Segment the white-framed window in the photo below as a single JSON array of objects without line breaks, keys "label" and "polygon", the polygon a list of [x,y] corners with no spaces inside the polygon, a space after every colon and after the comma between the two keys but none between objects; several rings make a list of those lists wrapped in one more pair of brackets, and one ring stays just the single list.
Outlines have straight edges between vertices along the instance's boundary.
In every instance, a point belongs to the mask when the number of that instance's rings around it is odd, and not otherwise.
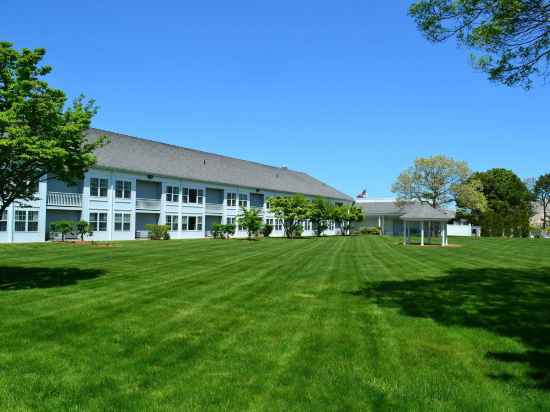
[{"label": "white-framed window", "polygon": [[166,201],[169,202],[175,202],[175,203],[179,202],[179,187],[177,186],[166,186]]},{"label": "white-framed window", "polygon": [[104,178],[90,178],[90,196],[95,197],[107,197],[108,181],[108,179]]},{"label": "white-framed window", "polygon": [[304,231],[310,231],[312,227],[311,222],[310,220],[305,220],[304,222],[303,220],[303,225]]},{"label": "white-framed window", "polygon": [[334,230],[335,228],[335,226],[334,221],[330,220],[328,221],[327,222],[327,229],[330,230]]},{"label": "white-framed window", "polygon": [[265,224],[268,225],[272,226],[273,228],[274,223],[274,219],[270,218],[268,218],[265,220]]},{"label": "white-framed window", "polygon": [[234,217],[226,217],[226,224],[236,225],[236,218]]},{"label": "white-framed window", "polygon": [[89,222],[93,232],[106,232],[107,230],[107,213],[105,212],[91,212],[89,215]]},{"label": "white-framed window", "polygon": [[203,225],[202,216],[183,216],[182,219],[182,230],[185,231],[202,231]]},{"label": "white-framed window", "polygon": [[235,207],[236,206],[237,198],[237,193],[232,192],[228,192],[230,193],[227,193],[227,201],[226,199],[227,206],[231,207]]},{"label": "white-framed window", "polygon": [[120,231],[125,232],[129,232],[131,228],[131,213],[120,213],[116,212],[114,216],[114,230],[120,232]]},{"label": "white-framed window", "polygon": [[274,230],[277,231],[282,231],[283,229],[283,220],[281,219],[275,219],[274,222]]},{"label": "white-framed window", "polygon": [[183,189],[182,190],[182,201],[183,203],[194,204],[203,204],[204,192],[202,189],[197,189],[185,188]]},{"label": "white-framed window", "polygon": [[131,181],[117,180],[115,184],[115,197],[119,199],[131,199],[131,189],[132,185]]},{"label": "white-framed window", "polygon": [[239,193],[239,207],[242,208],[246,208],[248,205],[248,194],[244,193]]},{"label": "white-framed window", "polygon": [[7,231],[7,210],[4,210],[1,216],[0,217],[0,232],[4,232]]},{"label": "white-framed window", "polygon": [[178,225],[178,215],[166,215],[165,217],[166,225],[168,225],[169,226],[171,231],[177,231],[179,230]]},{"label": "white-framed window", "polygon": [[26,210],[15,210],[15,232],[38,232],[38,211]]}]

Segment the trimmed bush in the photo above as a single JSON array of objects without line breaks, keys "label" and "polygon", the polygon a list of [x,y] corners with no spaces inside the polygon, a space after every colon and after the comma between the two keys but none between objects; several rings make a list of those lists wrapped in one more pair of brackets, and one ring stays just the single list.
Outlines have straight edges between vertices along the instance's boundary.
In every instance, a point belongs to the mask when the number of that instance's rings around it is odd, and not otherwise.
[{"label": "trimmed bush", "polygon": [[360,233],[363,235],[380,235],[381,232],[379,227],[364,227],[360,229]]},{"label": "trimmed bush", "polygon": [[227,224],[223,225],[223,233],[226,238],[235,234],[236,229],[236,225],[232,224]]},{"label": "trimmed bush", "polygon": [[214,224],[213,223],[211,231],[213,238],[217,239],[219,238],[223,238],[224,236],[224,227],[225,225],[218,223]]},{"label": "trimmed bush", "polygon": [[65,238],[67,234],[73,233],[73,232],[75,228],[75,223],[76,222],[72,221],[62,220],[64,221],[60,221],[52,222],[50,225],[50,231],[52,232],[61,234],[62,240],[63,241],[65,241]]},{"label": "trimmed bush", "polygon": [[170,238],[169,232],[170,228],[168,225],[148,224],[144,226],[149,232],[149,238],[152,240],[169,240]]},{"label": "trimmed bush", "polygon": [[269,224],[265,224],[262,228],[262,235],[265,237],[269,237],[271,234],[273,230],[273,226]]}]

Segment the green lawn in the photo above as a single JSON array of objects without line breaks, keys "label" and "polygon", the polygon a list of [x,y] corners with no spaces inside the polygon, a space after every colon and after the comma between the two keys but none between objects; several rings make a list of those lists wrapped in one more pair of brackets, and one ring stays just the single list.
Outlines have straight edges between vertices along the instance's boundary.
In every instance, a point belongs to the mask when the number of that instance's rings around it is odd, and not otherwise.
[{"label": "green lawn", "polygon": [[354,237],[295,240],[271,239],[254,242],[242,240],[150,241],[124,242],[107,245],[48,244],[0,245],[0,410],[285,410],[475,410],[550,410],[550,240],[461,240],[456,248],[402,246],[398,238]]}]

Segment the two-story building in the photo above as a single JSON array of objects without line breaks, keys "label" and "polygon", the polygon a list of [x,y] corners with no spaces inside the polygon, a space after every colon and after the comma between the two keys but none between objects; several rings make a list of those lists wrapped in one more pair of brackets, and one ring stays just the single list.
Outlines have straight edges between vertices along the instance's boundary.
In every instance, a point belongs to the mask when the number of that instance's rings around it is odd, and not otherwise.
[{"label": "two-story building", "polygon": [[[52,222],[63,220],[88,220],[93,230],[92,240],[127,240],[147,237],[146,224],[169,224],[171,238],[200,238],[208,236],[213,223],[236,223],[241,208],[257,208],[266,222],[274,226],[273,236],[283,236],[282,224],[266,208],[266,200],[272,196],[300,193],[312,198],[321,196],[335,203],[348,203],[354,199],[305,173],[176,146],[91,128],[87,135],[88,141],[95,141],[105,134],[110,141],[96,151],[97,163],[76,186],[70,186],[55,179],[46,179],[38,185],[37,200],[14,202],[0,218],[0,242],[40,242],[50,238],[49,227]],[[304,222],[305,236],[314,234],[310,224]],[[337,234],[337,229],[331,224],[326,235]],[[239,230],[236,236],[246,236],[245,231]]]}]

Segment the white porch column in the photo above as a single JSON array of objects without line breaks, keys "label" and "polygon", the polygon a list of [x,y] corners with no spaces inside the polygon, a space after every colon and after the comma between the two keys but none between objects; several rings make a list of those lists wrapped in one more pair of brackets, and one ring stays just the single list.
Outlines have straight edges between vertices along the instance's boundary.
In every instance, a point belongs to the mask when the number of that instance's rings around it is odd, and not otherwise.
[{"label": "white porch column", "polygon": [[421,246],[424,246],[424,221],[422,221],[421,224]]},{"label": "white porch column", "polygon": [[406,245],[407,243],[407,222],[405,221],[403,221],[403,244]]},{"label": "white porch column", "polygon": [[445,246],[448,246],[448,237],[447,222],[445,222]]},{"label": "white porch column", "polygon": [[442,222],[443,226],[444,225],[441,229],[441,246],[445,246],[445,242],[446,226],[446,222]]}]

